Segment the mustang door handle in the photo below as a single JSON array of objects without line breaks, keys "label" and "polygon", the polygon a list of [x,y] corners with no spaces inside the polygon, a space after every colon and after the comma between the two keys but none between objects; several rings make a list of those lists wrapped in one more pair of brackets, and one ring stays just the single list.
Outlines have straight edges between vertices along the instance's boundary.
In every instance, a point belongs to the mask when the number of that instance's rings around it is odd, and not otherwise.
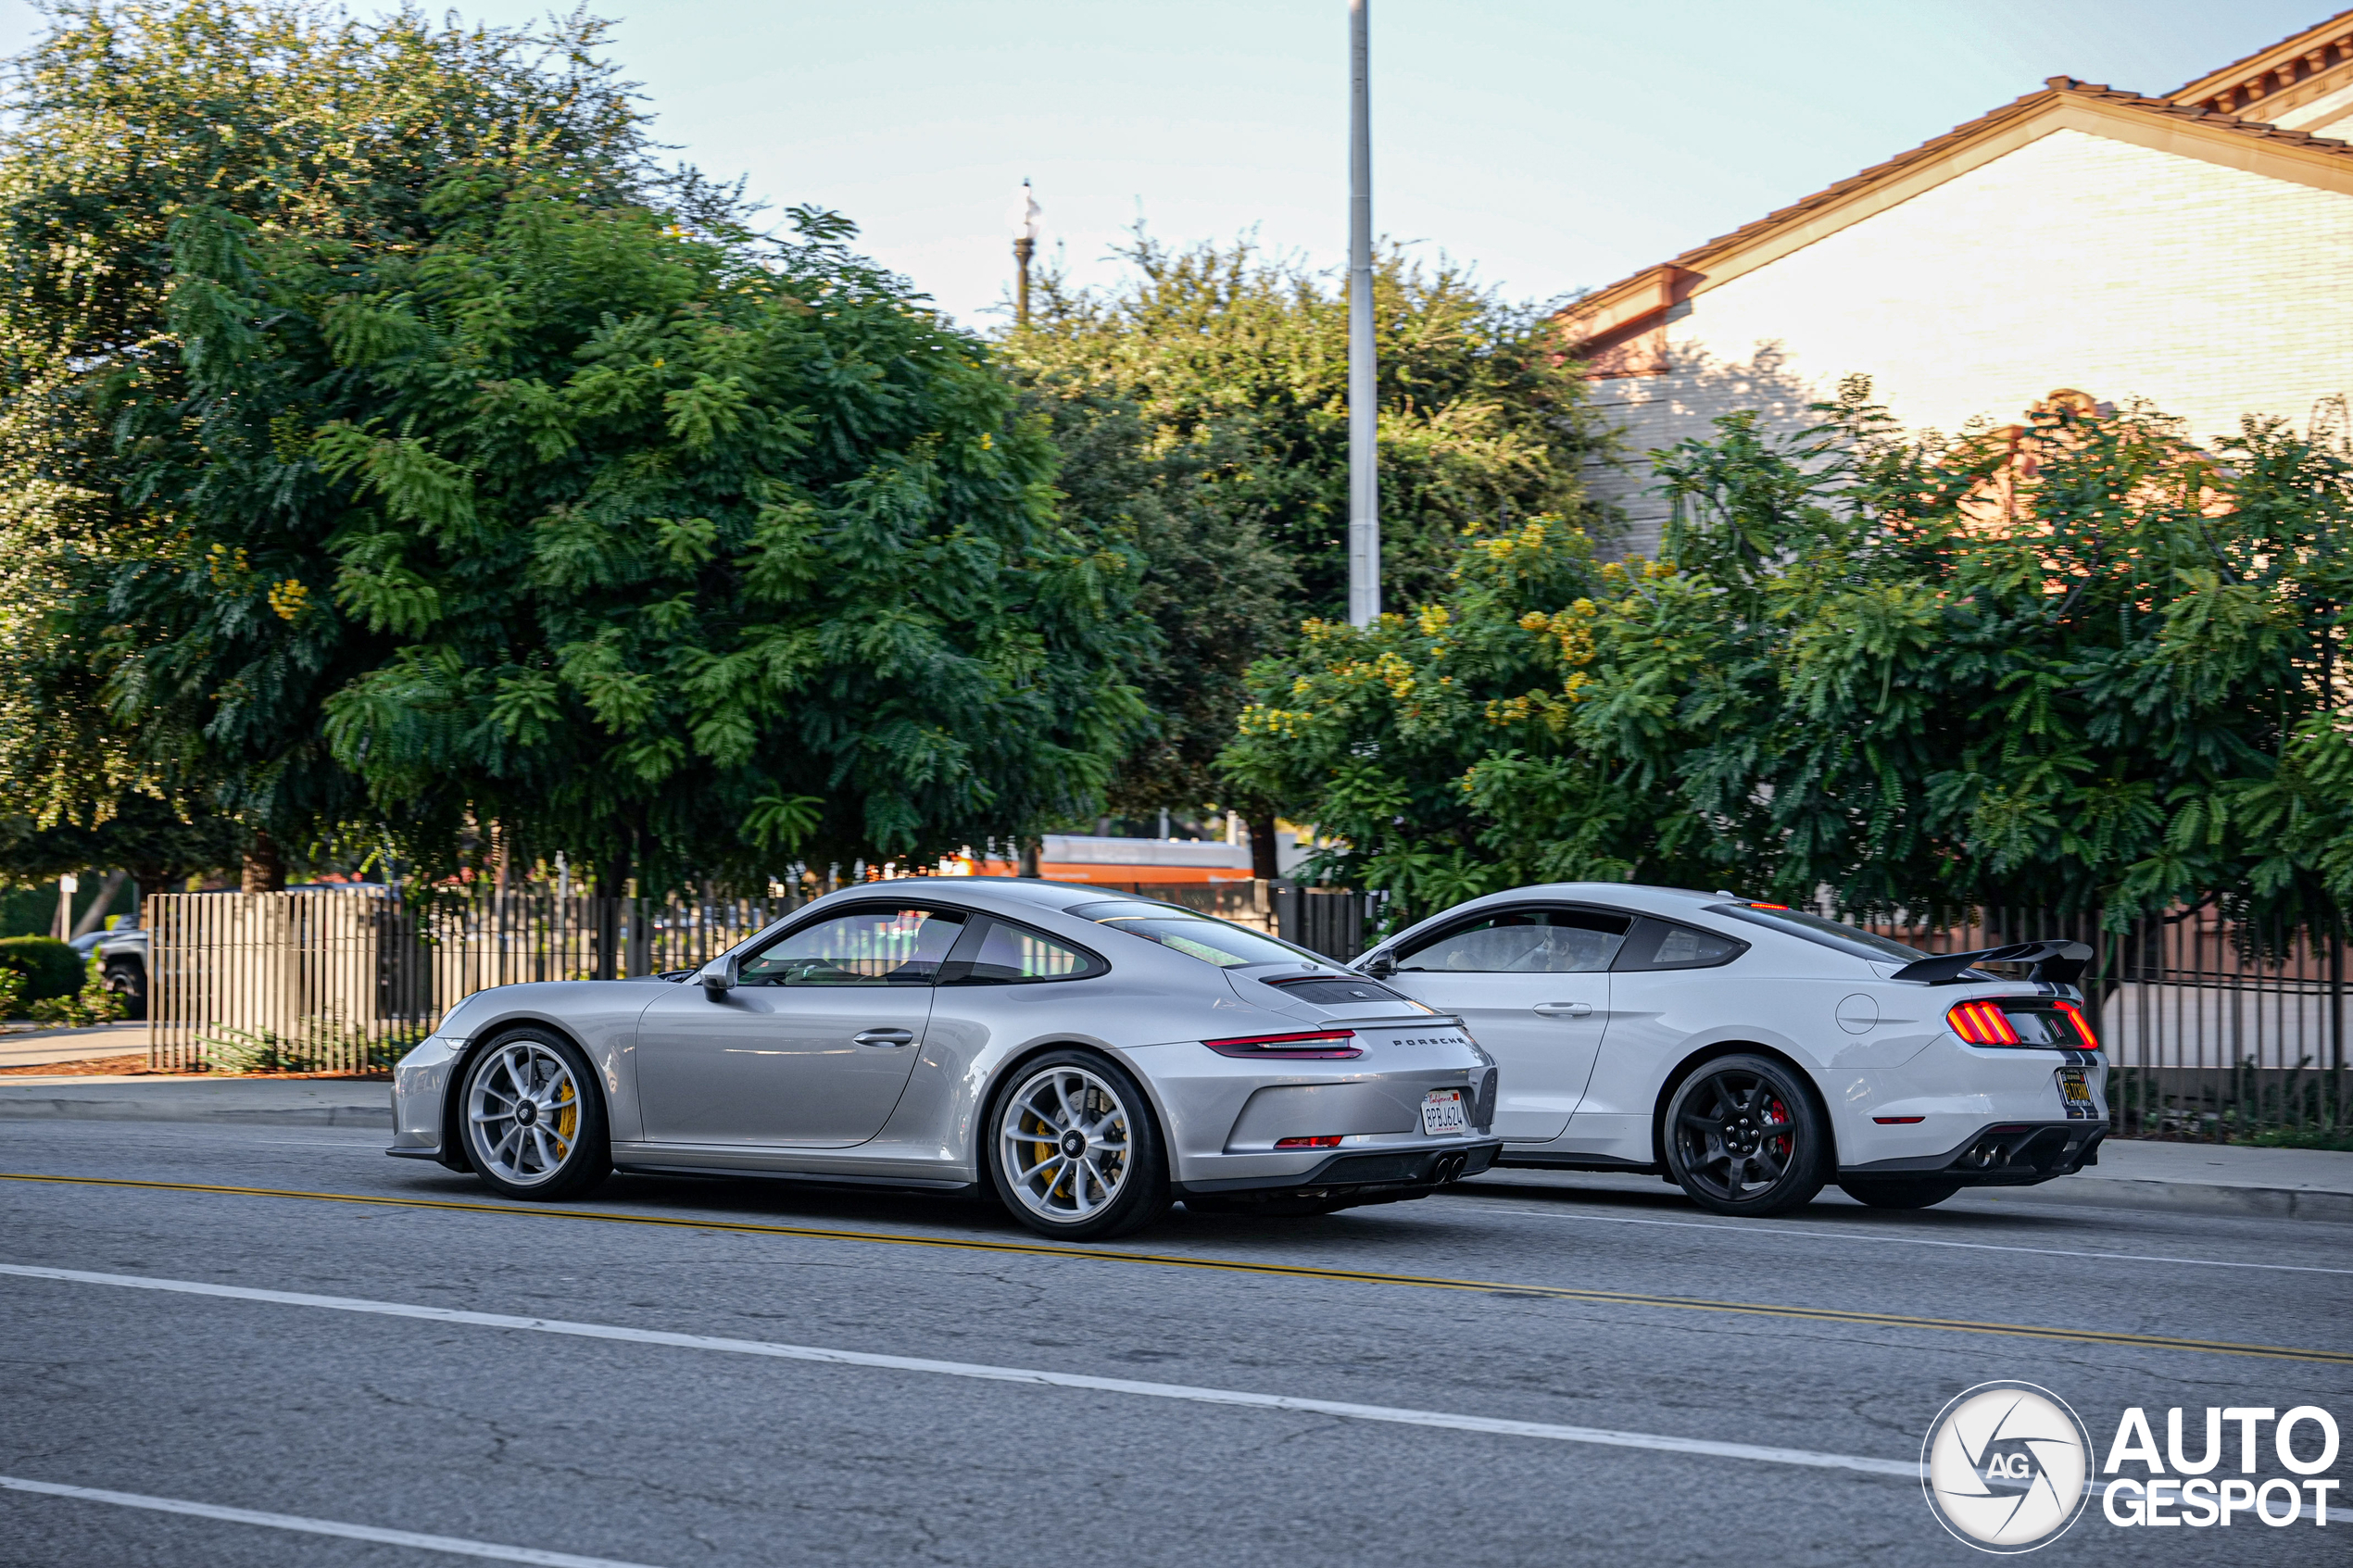
[{"label": "mustang door handle", "polygon": [[862,1046],[894,1047],[912,1043],[914,1037],[912,1031],[899,1028],[880,1028],[863,1031],[852,1036],[853,1042]]},{"label": "mustang door handle", "polygon": [[1584,1002],[1536,1003],[1531,1010],[1540,1016],[1582,1018],[1590,1015],[1592,1010],[1592,1005]]}]

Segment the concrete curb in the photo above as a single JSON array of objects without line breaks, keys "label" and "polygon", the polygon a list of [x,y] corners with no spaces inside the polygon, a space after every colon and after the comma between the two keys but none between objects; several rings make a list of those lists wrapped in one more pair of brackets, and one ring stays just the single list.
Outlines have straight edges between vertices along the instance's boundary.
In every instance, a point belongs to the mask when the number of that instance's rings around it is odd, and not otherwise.
[{"label": "concrete curb", "polygon": [[262,1126],[317,1126],[388,1129],[393,1126],[389,1085],[380,1081],[262,1080],[264,1081],[59,1078],[12,1085],[0,1080],[0,1120],[126,1121]]},{"label": "concrete curb", "polygon": [[2183,1212],[2238,1214],[2353,1223],[2353,1194],[2278,1187],[2108,1178],[2078,1174],[2027,1188],[1984,1189],[1979,1196],[2024,1204],[2127,1208]]}]

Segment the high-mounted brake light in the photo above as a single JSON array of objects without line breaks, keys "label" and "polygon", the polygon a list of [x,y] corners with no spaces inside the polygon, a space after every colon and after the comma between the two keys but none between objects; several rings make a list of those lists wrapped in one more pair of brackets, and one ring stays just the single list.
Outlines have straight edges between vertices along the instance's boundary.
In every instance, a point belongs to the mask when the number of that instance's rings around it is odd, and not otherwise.
[{"label": "high-mounted brake light", "polygon": [[1203,1041],[1204,1046],[1217,1053],[1236,1058],[1301,1060],[1343,1060],[1362,1057],[1363,1049],[1353,1043],[1356,1036],[1353,1030],[1339,1029],[1320,1031],[1225,1038]]},{"label": "high-mounted brake light", "polygon": [[1788,912],[1792,907],[1784,904],[1752,902],[1747,903],[1746,907],[1755,909]]},{"label": "high-mounted brake light", "polygon": [[1277,1140],[1274,1147],[1277,1149],[1336,1148],[1341,1141],[1341,1135],[1286,1137]]},{"label": "high-mounted brake light", "polygon": [[1947,1010],[1948,1024],[1965,1043],[1981,1046],[2014,1046],[2021,1043],[2020,1037],[2001,1008],[1994,1002],[1980,1000],[1958,1003]]},{"label": "high-mounted brake light", "polygon": [[2085,1049],[2096,1051],[2100,1048],[2096,1036],[2081,1009],[2073,1003],[2060,999],[2055,1004],[2057,1010],[2068,1018]]}]

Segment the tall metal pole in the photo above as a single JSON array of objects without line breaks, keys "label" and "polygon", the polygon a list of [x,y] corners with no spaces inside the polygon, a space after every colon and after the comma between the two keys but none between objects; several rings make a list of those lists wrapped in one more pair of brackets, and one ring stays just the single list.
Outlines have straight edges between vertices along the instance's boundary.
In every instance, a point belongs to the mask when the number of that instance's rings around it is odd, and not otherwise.
[{"label": "tall metal pole", "polygon": [[1025,178],[1014,217],[1015,236],[1013,246],[1017,268],[1016,324],[1027,326],[1030,315],[1030,285],[1031,267],[1041,213],[1029,181]]},{"label": "tall metal pole", "polygon": [[1367,0],[1350,0],[1352,62],[1352,109],[1349,294],[1350,325],[1348,392],[1350,447],[1349,579],[1348,613],[1352,625],[1367,626],[1379,615],[1380,551],[1377,466],[1378,399],[1374,339]]}]

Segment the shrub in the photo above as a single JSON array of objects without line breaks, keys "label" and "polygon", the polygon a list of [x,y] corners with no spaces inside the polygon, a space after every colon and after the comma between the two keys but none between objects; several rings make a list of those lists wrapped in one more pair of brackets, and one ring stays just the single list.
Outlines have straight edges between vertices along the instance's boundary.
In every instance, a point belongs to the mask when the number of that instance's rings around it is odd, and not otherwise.
[{"label": "shrub", "polygon": [[24,985],[23,978],[15,969],[0,966],[0,1018],[14,1016],[17,1012]]},{"label": "shrub", "polygon": [[36,1022],[55,1026],[81,1028],[120,1020],[125,1010],[124,999],[106,984],[100,961],[94,956],[86,964],[80,991],[64,997],[46,998],[31,1003],[27,1014]]},{"label": "shrub", "polygon": [[45,936],[22,936],[0,939],[0,966],[13,971],[24,980],[20,1002],[29,1003],[73,997],[83,985],[84,969],[83,960],[67,942]]}]

